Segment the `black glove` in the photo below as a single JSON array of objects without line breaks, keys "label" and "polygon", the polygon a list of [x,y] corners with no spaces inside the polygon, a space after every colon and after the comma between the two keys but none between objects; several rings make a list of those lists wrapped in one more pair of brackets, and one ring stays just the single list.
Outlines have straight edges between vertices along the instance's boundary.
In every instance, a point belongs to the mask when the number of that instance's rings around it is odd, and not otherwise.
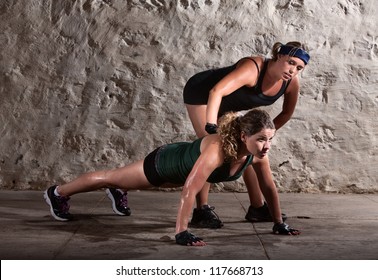
[{"label": "black glove", "polygon": [[288,235],[299,235],[300,233],[300,231],[292,228],[287,224],[285,223],[275,223],[273,227],[273,233],[277,234]]},{"label": "black glove", "polygon": [[186,230],[175,235],[176,243],[180,245],[190,246],[199,241],[202,241],[202,238],[197,237]]},{"label": "black glove", "polygon": [[205,127],[205,131],[209,134],[215,134],[217,133],[217,129],[219,127],[215,124],[210,123],[206,123]]}]

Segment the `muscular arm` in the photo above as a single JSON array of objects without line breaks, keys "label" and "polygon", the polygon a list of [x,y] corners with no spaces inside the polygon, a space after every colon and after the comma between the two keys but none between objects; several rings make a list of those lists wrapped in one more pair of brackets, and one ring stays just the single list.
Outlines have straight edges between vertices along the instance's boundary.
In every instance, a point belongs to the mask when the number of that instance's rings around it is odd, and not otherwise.
[{"label": "muscular arm", "polygon": [[273,232],[277,234],[292,235],[296,235],[300,234],[300,231],[292,228],[288,225],[282,221],[282,217],[280,203],[277,190],[271,174],[270,165],[268,157],[262,159],[258,159],[254,160],[253,166],[259,181],[261,190],[266,200],[272,217],[274,222]]},{"label": "muscular arm", "polygon": [[[258,76],[258,71],[254,62],[249,59],[244,59],[239,62],[236,69],[227,75],[221,80],[210,90],[209,97],[207,105],[206,118],[206,122],[216,124],[218,116],[219,108],[223,97],[228,95],[240,88],[244,86],[254,86],[257,80]],[[257,61],[263,61],[259,58],[253,58]]]},{"label": "muscular arm", "polygon": [[256,173],[257,177],[259,181],[261,190],[267,202],[270,211],[274,221],[274,223],[282,223],[281,209],[277,190],[273,179],[272,174],[268,157],[264,157],[266,158],[260,159],[254,158],[253,167]]},{"label": "muscular arm", "polygon": [[195,201],[195,197],[202,188],[206,182],[211,173],[218,167],[223,163],[223,153],[220,148],[220,143],[217,141],[207,141],[210,139],[218,139],[218,136],[209,136],[203,140],[204,148],[202,149],[200,157],[198,158],[191,171],[187,178],[182,191],[176,222],[176,233],[182,232],[188,228],[189,219],[193,205]]},{"label": "muscular arm", "polygon": [[287,90],[284,95],[284,99],[283,103],[282,110],[274,119],[274,123],[277,130],[290,120],[294,112],[297,102],[299,95],[299,82],[298,77],[295,77],[291,82]]}]

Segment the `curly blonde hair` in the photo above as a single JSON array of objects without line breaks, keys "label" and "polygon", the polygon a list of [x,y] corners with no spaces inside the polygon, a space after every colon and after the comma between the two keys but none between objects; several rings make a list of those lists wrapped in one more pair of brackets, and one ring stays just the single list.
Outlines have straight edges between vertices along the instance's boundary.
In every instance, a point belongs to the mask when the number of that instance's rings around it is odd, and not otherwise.
[{"label": "curly blonde hair", "polygon": [[263,129],[275,129],[274,123],[267,112],[263,110],[259,109],[251,109],[246,114],[242,115],[239,113],[231,112],[226,114],[220,119],[217,133],[220,135],[222,143],[222,147],[225,154],[225,159],[228,160],[237,159],[238,152],[242,143],[241,138],[241,132],[244,131],[248,137],[259,132]]}]

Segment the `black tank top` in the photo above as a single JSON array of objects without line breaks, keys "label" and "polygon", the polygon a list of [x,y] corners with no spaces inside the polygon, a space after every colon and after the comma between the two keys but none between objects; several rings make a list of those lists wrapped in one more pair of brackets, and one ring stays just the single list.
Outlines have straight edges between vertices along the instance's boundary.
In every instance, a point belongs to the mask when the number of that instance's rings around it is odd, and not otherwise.
[{"label": "black tank top", "polygon": [[[238,89],[229,95],[223,97],[219,110],[218,117],[219,117],[230,111],[237,111],[248,110],[257,107],[271,105],[284,94],[291,80],[287,81],[289,82],[284,81],[278,93],[273,96],[265,96],[261,88],[263,79],[265,75],[269,59],[265,59],[263,66],[260,73],[257,63],[253,59],[248,57],[250,59],[255,63],[259,73],[258,81],[255,86],[251,87],[244,86]],[[204,71],[197,74],[190,78],[184,89],[184,104],[203,105],[207,104],[209,92],[215,85],[218,82],[224,77],[236,68],[237,63],[232,66]]]}]

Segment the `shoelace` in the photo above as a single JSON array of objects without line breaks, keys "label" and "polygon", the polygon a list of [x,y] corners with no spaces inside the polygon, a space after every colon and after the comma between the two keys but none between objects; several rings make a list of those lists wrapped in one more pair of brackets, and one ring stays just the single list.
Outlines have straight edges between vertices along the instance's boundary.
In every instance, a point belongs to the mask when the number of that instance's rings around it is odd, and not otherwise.
[{"label": "shoelace", "polygon": [[119,205],[125,208],[129,207],[128,206],[127,192],[124,192],[123,195],[122,193],[119,201]]}]

